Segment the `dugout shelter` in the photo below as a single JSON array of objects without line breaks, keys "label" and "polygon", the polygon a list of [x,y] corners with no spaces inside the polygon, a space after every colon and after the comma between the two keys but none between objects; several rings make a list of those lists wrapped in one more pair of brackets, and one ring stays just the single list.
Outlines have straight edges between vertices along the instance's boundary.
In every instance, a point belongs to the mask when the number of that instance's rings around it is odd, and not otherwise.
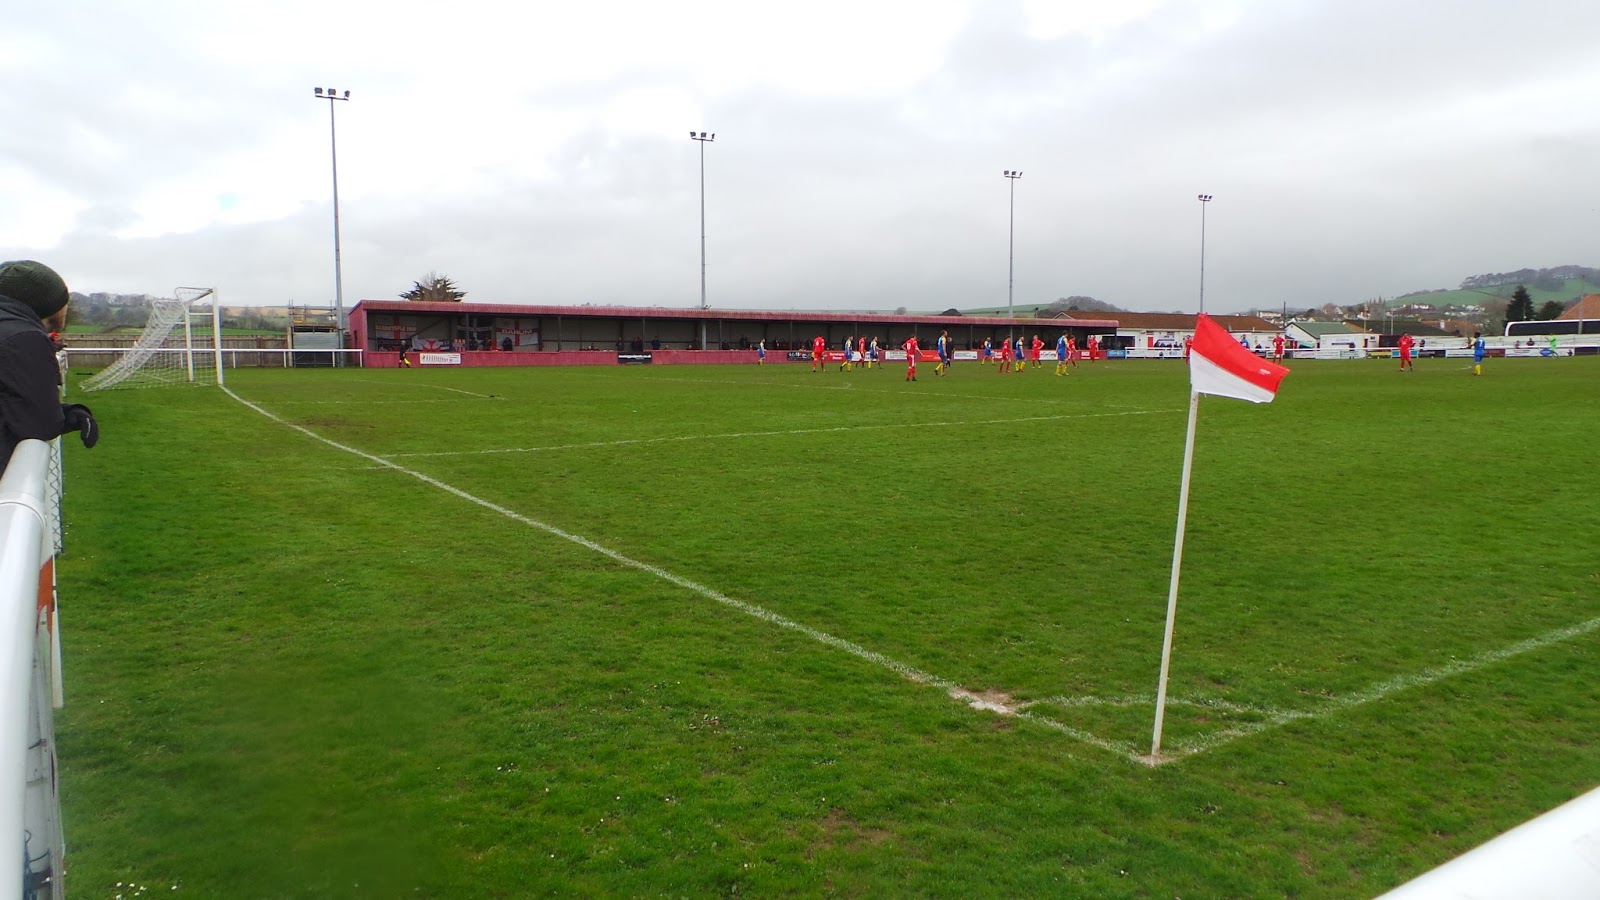
[{"label": "dugout shelter", "polygon": [[969,353],[988,339],[996,343],[1010,333],[1030,339],[1036,332],[1053,346],[1056,335],[1065,330],[1083,346],[1089,335],[1115,334],[1118,322],[1111,319],[1053,319],[976,316],[631,307],[521,305],[481,303],[362,300],[348,314],[352,345],[364,351],[365,366],[397,366],[401,349],[452,365],[495,366],[614,364],[621,362],[688,363],[754,363],[756,345],[765,340],[768,362],[783,361],[793,353],[809,352],[813,337],[824,336],[831,350],[840,350],[846,337],[877,337],[881,349],[897,348],[914,334],[926,348],[946,329],[962,354]]}]

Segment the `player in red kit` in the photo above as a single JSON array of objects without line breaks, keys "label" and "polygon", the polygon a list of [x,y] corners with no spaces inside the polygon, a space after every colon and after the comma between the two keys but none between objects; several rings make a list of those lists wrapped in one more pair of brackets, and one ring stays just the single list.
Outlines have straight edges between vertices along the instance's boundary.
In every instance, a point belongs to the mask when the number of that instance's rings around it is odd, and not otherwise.
[{"label": "player in red kit", "polygon": [[814,338],[812,345],[812,369],[813,373],[817,372],[823,365],[823,361],[826,348],[826,340],[820,335]]},{"label": "player in red kit", "polygon": [[1001,373],[1007,373],[1011,371],[1012,357],[1013,355],[1012,342],[1008,339],[1002,341],[998,353],[999,359],[997,372]]},{"label": "player in red kit", "polygon": [[1285,341],[1282,333],[1277,333],[1273,339],[1273,355],[1276,360],[1281,361],[1284,357],[1284,353]]},{"label": "player in red kit", "polygon": [[908,369],[907,369],[906,381],[916,381],[916,365],[920,350],[917,339],[914,334],[902,345],[906,353]]},{"label": "player in red kit", "polygon": [[1030,361],[1036,370],[1040,364],[1042,350],[1045,344],[1036,333],[1032,340],[1029,348],[1030,354]]},{"label": "player in red kit", "polygon": [[1412,357],[1414,342],[1413,338],[1408,333],[1404,333],[1399,339],[1398,346],[1400,353],[1400,365],[1401,371],[1414,370],[1414,362]]}]

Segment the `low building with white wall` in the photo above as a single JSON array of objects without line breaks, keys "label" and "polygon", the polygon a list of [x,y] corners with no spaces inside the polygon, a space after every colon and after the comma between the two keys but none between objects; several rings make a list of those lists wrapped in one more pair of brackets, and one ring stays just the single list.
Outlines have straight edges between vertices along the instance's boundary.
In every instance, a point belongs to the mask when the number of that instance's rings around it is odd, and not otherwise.
[{"label": "low building with white wall", "polygon": [[[1115,334],[1105,338],[1105,348],[1114,356],[1157,358],[1182,356],[1185,341],[1193,337],[1197,316],[1193,314],[1113,312],[1083,313],[1069,311],[1059,318],[1071,319],[1081,318],[1114,319],[1118,327]],[[1231,333],[1236,341],[1242,339],[1253,350],[1269,351],[1272,346],[1273,338],[1282,332],[1272,323],[1255,315],[1210,315],[1211,319]]]}]

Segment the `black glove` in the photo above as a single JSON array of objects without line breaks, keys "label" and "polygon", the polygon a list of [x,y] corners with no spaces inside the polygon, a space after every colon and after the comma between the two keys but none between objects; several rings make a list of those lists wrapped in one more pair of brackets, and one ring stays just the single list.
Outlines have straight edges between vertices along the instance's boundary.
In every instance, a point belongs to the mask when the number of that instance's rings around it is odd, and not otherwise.
[{"label": "black glove", "polygon": [[98,425],[89,408],[81,404],[71,404],[63,406],[63,414],[68,431],[75,430],[79,432],[83,445],[87,448],[93,448],[98,441],[99,433]]}]

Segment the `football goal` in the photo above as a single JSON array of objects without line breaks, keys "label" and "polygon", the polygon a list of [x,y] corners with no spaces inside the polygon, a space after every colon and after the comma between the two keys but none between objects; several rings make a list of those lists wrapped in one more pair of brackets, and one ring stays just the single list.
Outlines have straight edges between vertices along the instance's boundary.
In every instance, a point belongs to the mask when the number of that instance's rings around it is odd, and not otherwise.
[{"label": "football goal", "polygon": [[181,383],[204,384],[223,384],[220,308],[215,288],[175,288],[174,297],[153,300],[147,325],[130,348],[114,363],[82,383],[82,390],[93,391],[115,387],[142,387]]}]

